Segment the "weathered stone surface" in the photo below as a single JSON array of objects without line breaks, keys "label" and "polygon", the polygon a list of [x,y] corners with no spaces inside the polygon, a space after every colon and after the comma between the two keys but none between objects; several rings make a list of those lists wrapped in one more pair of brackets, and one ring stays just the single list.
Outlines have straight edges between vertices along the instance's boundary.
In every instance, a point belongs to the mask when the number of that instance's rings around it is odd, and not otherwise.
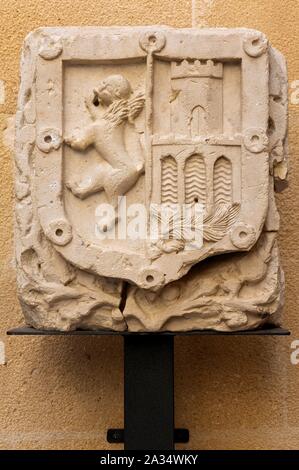
[{"label": "weathered stone surface", "polygon": [[278,258],[278,253],[275,233],[265,231],[260,238],[255,247],[247,254],[224,255],[212,258],[196,266],[184,277],[178,281],[171,283],[159,292],[151,292],[134,287],[130,288],[128,299],[124,313],[128,328],[133,331],[157,330],[169,330],[173,331],[199,329],[215,329],[221,331],[227,331],[255,328],[273,317],[273,324],[279,320],[273,315],[278,312],[281,306],[281,291],[283,280]]},{"label": "weathered stone surface", "polygon": [[[169,329],[182,330],[205,328],[227,330],[253,328],[267,321],[278,322],[283,284],[276,243],[279,220],[273,194],[274,179],[279,187],[286,177],[287,140],[287,81],[285,64],[281,55],[271,47],[262,32],[244,29],[179,30],[155,26],[130,28],[42,28],[29,35],[24,45],[16,129],[16,251],[20,297],[27,322],[39,328],[108,328],[133,331]],[[124,214],[119,210],[125,195],[127,207],[133,204],[143,204],[148,215],[155,208],[154,218],[161,223],[161,206],[189,204],[193,211],[190,221],[179,218],[193,233],[198,222],[195,206],[202,203],[202,244],[189,243],[184,234],[177,232],[174,218],[169,237],[149,238],[118,237]],[[108,203],[119,214],[96,217],[99,206]],[[128,291],[123,286],[127,281],[130,285]]]}]

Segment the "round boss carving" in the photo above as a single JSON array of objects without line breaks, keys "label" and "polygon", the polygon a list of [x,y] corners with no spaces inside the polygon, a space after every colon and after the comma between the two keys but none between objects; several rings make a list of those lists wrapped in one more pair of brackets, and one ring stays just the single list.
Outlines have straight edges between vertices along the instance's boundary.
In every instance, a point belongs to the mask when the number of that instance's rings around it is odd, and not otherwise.
[{"label": "round boss carving", "polygon": [[147,268],[143,270],[142,270],[140,274],[140,279],[143,286],[143,288],[157,288],[161,287],[164,283],[164,278],[163,273],[155,269],[151,268]]},{"label": "round boss carving", "polygon": [[162,50],[166,43],[166,39],[164,35],[160,32],[146,32],[146,33],[142,35],[139,42],[142,49],[147,52],[158,52]]},{"label": "round boss carving", "polygon": [[51,60],[57,58],[61,53],[63,49],[62,45],[60,41],[50,37],[44,37],[40,46],[39,50],[39,54],[43,59],[47,60]]},{"label": "round boss carving", "polygon": [[245,131],[244,136],[244,144],[247,150],[248,150],[253,153],[259,153],[267,149],[268,143],[268,138],[264,130],[260,128],[250,128]]},{"label": "round boss carving", "polygon": [[258,57],[262,55],[262,54],[266,52],[268,45],[268,41],[266,37],[264,35],[260,34],[254,34],[256,35],[251,35],[244,39],[243,47],[245,52],[250,56],[253,57]]},{"label": "round boss carving", "polygon": [[58,245],[63,246],[70,242],[72,238],[72,230],[71,226],[66,220],[62,219],[58,219],[51,222],[48,227],[46,231],[47,236],[54,244]]},{"label": "round boss carving", "polygon": [[240,223],[236,225],[231,229],[230,236],[231,240],[234,246],[241,249],[246,249],[252,246],[256,240],[255,231],[253,227],[244,223]]},{"label": "round boss carving", "polygon": [[57,150],[61,145],[62,141],[62,138],[60,132],[56,129],[45,129],[38,134],[37,139],[37,145],[40,150],[46,153],[48,153],[53,150]]}]

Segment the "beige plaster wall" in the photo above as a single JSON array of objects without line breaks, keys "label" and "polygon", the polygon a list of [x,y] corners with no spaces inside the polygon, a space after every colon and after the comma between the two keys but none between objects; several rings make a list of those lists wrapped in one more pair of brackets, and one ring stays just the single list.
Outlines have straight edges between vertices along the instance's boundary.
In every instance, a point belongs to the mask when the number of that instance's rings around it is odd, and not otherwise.
[{"label": "beige plaster wall", "polygon": [[[129,0],[0,0],[0,163],[0,362],[6,362],[0,365],[0,449],[25,449],[86,449],[122,448],[105,443],[105,428],[122,426],[122,338],[31,337],[7,337],[5,333],[7,329],[23,322],[16,296],[13,256],[13,187],[11,153],[2,141],[8,118],[14,114],[17,94],[19,53],[23,38],[31,30],[44,25],[137,25],[158,23],[181,27],[198,26],[252,27],[264,31],[274,45],[284,53],[288,59],[290,84],[299,79],[298,28],[299,0]],[[291,365],[291,342],[299,338],[299,326],[297,306],[299,299],[298,279],[299,243],[299,159],[299,104],[295,104],[296,92],[293,97],[294,104],[290,104],[290,188],[278,197],[278,204],[282,215],[280,245],[286,276],[286,302],[284,324],[292,330],[292,338],[210,338],[181,338],[176,340],[176,426],[189,427],[191,435],[190,443],[179,448],[208,449],[295,449],[299,447],[299,365]]]}]

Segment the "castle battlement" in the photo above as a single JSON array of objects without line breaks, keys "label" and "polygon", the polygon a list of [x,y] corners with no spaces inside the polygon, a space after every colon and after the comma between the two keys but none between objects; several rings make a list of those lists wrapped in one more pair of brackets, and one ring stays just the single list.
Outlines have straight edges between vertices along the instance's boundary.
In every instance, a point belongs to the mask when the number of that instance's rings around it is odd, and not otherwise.
[{"label": "castle battlement", "polygon": [[181,62],[171,62],[171,78],[174,79],[194,77],[203,77],[218,78],[222,78],[223,74],[223,63],[216,63],[212,60],[202,61],[204,60],[184,60]]}]

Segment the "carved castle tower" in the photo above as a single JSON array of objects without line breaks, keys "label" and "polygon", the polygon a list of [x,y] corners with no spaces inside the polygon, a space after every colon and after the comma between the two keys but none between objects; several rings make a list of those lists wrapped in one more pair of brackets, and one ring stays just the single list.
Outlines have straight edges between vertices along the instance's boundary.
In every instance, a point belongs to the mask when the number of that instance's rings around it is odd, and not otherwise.
[{"label": "carved castle tower", "polygon": [[171,130],[176,135],[188,136],[191,139],[197,136],[204,136],[222,133],[222,89],[223,67],[223,63],[215,63],[211,60],[205,61],[196,60],[192,61],[183,60],[181,63],[171,62],[171,85],[173,92],[173,96],[171,104]]}]

